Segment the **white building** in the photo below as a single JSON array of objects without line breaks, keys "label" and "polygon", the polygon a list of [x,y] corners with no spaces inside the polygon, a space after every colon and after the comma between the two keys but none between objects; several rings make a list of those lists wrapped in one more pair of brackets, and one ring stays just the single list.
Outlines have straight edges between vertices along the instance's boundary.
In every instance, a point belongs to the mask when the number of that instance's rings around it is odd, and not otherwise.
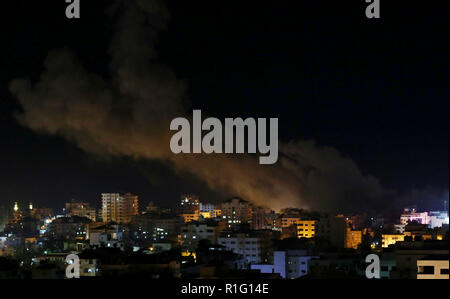
[{"label": "white building", "polygon": [[287,279],[294,279],[308,274],[309,272],[308,261],[312,259],[317,257],[308,255],[306,250],[289,250],[285,251],[274,251],[274,265],[268,265],[264,264],[260,265],[251,265],[251,269],[256,270],[260,270],[261,273],[278,273],[282,278]]},{"label": "white building", "polygon": [[210,203],[200,203],[200,212],[210,212],[212,216],[213,214],[214,216],[214,212],[216,209],[215,205]]},{"label": "white building", "polygon": [[102,247],[119,248],[124,251],[123,234],[122,230],[120,230],[118,225],[110,225],[108,226],[104,225],[94,229],[90,229],[89,234],[88,232],[89,245],[93,247]]},{"label": "white building", "polygon": [[449,225],[449,218],[448,211],[431,211],[430,213],[429,220],[429,224],[430,228],[437,228],[441,227],[445,224]]},{"label": "white building", "polygon": [[406,225],[404,224],[394,224],[394,228],[397,233],[402,234],[406,231],[405,230]]},{"label": "white building", "polygon": [[261,263],[261,240],[256,237],[252,237],[244,233],[240,234],[233,234],[225,234],[221,237],[218,238],[218,243],[223,246],[224,246],[229,250],[237,254],[241,254],[246,260],[248,264],[252,264]]},{"label": "white building", "polygon": [[203,240],[208,240],[212,244],[216,243],[217,239],[217,223],[208,221],[200,222],[193,221],[185,224],[181,229],[181,239],[183,243],[183,248],[190,251],[195,251],[198,245],[198,241]]}]

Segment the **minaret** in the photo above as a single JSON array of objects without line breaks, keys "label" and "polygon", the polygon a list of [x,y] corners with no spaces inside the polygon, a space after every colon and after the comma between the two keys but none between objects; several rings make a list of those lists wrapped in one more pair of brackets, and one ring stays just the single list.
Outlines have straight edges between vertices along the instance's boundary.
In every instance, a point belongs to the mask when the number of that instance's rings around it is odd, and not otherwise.
[{"label": "minaret", "polygon": [[18,203],[16,201],[14,204],[13,211],[14,209],[13,215],[15,221],[16,219],[16,221],[21,218],[21,213],[19,209]]}]

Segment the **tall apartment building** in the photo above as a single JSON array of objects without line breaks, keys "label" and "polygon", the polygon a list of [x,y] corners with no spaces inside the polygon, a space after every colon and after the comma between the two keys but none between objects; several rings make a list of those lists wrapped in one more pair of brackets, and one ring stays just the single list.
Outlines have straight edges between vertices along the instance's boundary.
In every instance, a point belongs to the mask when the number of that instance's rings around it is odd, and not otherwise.
[{"label": "tall apartment building", "polygon": [[138,196],[130,193],[123,194],[117,193],[102,193],[102,222],[130,223],[133,215],[138,215]]}]

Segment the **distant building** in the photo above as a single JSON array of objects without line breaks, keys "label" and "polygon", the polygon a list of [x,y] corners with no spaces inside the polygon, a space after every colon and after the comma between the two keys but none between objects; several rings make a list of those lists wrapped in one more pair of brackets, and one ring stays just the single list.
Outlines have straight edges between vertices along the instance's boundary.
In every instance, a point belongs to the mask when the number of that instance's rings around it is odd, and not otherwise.
[{"label": "distant building", "polygon": [[198,213],[200,210],[200,206],[201,204],[198,196],[196,195],[184,194],[180,196],[180,213],[183,214],[191,214]]},{"label": "distant building", "polygon": [[148,241],[154,242],[155,241],[176,241],[180,232],[180,229],[184,222],[182,218],[173,213],[145,213],[145,214],[134,216],[131,223],[133,231],[134,236],[138,239],[143,242]]},{"label": "distant building", "polygon": [[340,248],[350,248],[357,249],[362,241],[362,231],[358,230],[353,230],[352,220],[350,218],[343,215],[331,216],[325,215],[327,216],[322,216],[316,224],[316,232],[315,236],[319,238],[328,240],[333,247]]},{"label": "distant building", "polygon": [[216,206],[214,204],[208,203],[200,203],[200,207],[199,207],[201,212],[211,212],[212,216],[213,215],[215,210],[216,210]]},{"label": "distant building", "polygon": [[76,201],[75,199],[72,199],[71,202],[66,203],[65,206],[65,215],[68,216],[76,216],[89,218],[91,221],[95,222],[97,217],[96,216],[96,209],[92,207],[91,207],[89,203],[85,202]]},{"label": "distant building", "polygon": [[130,223],[133,216],[138,214],[138,196],[130,193],[123,194],[115,193],[102,193],[102,221],[105,222]]},{"label": "distant building", "polygon": [[222,215],[223,219],[228,222],[229,226],[238,225],[242,223],[251,223],[252,219],[252,204],[249,202],[238,197],[235,197],[224,201],[221,205]]},{"label": "distant building", "polygon": [[299,220],[296,222],[297,228],[297,237],[300,238],[310,238],[315,237],[317,220]]},{"label": "distant building", "polygon": [[88,228],[88,224],[92,221],[90,219],[83,217],[74,216],[72,217],[64,217],[58,218],[52,221],[50,225],[50,229],[49,232],[52,237],[56,239],[69,240],[82,240],[86,239],[87,232]]},{"label": "distant building", "polygon": [[406,279],[427,278],[431,276],[422,277],[422,275],[438,275],[436,276],[447,275],[447,280],[448,278],[449,245],[448,240],[438,241],[428,241],[410,241],[398,242],[389,248],[395,252],[396,266],[390,273],[390,279]]},{"label": "distant building", "polygon": [[429,224],[430,228],[437,228],[441,227],[446,224],[448,225],[449,223],[449,216],[448,211],[431,211],[429,217]]},{"label": "distant building", "polygon": [[199,210],[199,215],[200,215],[204,218],[217,218],[221,216],[222,212],[216,205],[209,203],[200,203]]},{"label": "distant building", "polygon": [[416,221],[421,224],[429,224],[429,219],[428,212],[418,212],[417,213],[415,209],[404,209],[404,210],[400,217],[400,223],[405,225],[411,222]]},{"label": "distant building", "polygon": [[281,215],[276,221],[276,227],[280,229],[289,227],[293,225],[297,225],[301,218],[299,217],[287,215]]},{"label": "distant building", "polygon": [[405,235],[401,234],[382,234],[382,246],[383,248],[387,248],[391,245],[395,244],[397,242],[405,241],[404,240]]},{"label": "distant building", "polygon": [[218,239],[218,244],[222,245],[228,250],[241,255],[245,258],[248,264],[252,264],[261,263],[261,252],[262,250],[261,245],[262,241],[259,237],[253,236],[249,234],[243,233],[231,233],[223,232],[221,236]]},{"label": "distant building", "polygon": [[124,251],[123,236],[123,231],[120,229],[118,224],[103,224],[101,225],[93,226],[89,226],[88,238],[89,240],[89,245],[93,247],[102,247],[119,248]]},{"label": "distant building", "polygon": [[181,227],[181,235],[182,247],[183,249],[191,252],[195,252],[198,246],[198,242],[201,240],[208,240],[212,244],[216,244],[219,236],[220,231],[224,229],[224,226],[217,222],[213,220],[206,220],[202,222],[195,221],[187,223]]},{"label": "distant building", "polygon": [[346,242],[345,247],[346,248],[358,249],[362,242],[362,231],[360,230],[352,230],[351,228],[347,228],[346,238]]},{"label": "distant building", "polygon": [[[185,223],[188,223],[194,221],[198,221],[200,216],[200,212],[197,208],[197,210],[192,211],[189,213],[183,213],[180,215],[184,220]],[[207,218],[209,217],[204,217]],[[207,213],[209,213],[208,211]],[[211,218],[210,216],[209,218]]]},{"label": "distant building", "polygon": [[308,261],[312,259],[317,257],[308,255],[308,252],[305,250],[289,250],[285,251],[274,251],[274,264],[257,264],[251,265],[251,270],[260,270],[261,273],[278,273],[282,278],[287,279],[293,279],[301,277],[309,273],[308,265]]}]

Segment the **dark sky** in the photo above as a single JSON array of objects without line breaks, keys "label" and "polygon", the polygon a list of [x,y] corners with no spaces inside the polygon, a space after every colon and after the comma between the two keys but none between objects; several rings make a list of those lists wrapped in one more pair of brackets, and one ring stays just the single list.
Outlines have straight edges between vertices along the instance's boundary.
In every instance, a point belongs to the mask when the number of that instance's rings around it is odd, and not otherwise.
[{"label": "dark sky", "polygon": [[[280,140],[315,139],[319,144],[333,147],[356,162],[364,174],[371,174],[378,178],[383,186],[405,193],[415,190],[447,191],[449,178],[448,143],[448,1],[382,1],[382,20],[368,20],[364,16],[365,1],[307,1],[168,1],[171,17],[168,29],[162,32],[157,47],[160,62],[170,67],[178,77],[186,81],[193,108],[207,109],[209,114],[217,116],[279,117]],[[107,1],[81,1],[81,20],[69,20],[64,17],[65,1],[25,1],[17,0],[2,4],[1,29],[4,43],[1,49],[0,96],[0,203],[33,201],[38,205],[60,208],[71,196],[98,204],[100,192],[129,191],[139,194],[143,205],[152,200],[159,204],[170,205],[176,202],[180,192],[198,193],[212,201],[219,201],[223,195],[208,191],[204,184],[188,176],[179,177],[161,163],[125,158],[101,158],[84,152],[62,138],[38,134],[18,124],[13,115],[22,109],[8,90],[8,83],[16,77],[28,77],[36,81],[43,68],[43,61],[50,50],[66,47],[74,50],[88,69],[108,77],[108,62],[107,47],[113,31],[111,19],[104,13]]]}]

